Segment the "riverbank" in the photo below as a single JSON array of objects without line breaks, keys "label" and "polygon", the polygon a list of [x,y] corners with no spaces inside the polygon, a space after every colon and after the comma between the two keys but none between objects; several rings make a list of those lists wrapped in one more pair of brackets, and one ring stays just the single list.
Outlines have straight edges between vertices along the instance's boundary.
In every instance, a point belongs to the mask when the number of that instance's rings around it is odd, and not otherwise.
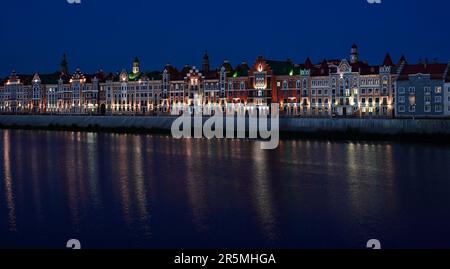
[{"label": "riverbank", "polygon": [[[443,142],[450,143],[450,120],[425,120],[381,119],[314,119],[292,118],[280,118],[280,132],[283,137],[317,138],[347,140],[389,140]],[[75,131],[130,133],[170,133],[172,122],[177,118],[168,116],[154,117],[110,116],[49,116],[29,115],[25,116],[13,115],[0,115],[0,128],[7,129],[29,129]]]}]

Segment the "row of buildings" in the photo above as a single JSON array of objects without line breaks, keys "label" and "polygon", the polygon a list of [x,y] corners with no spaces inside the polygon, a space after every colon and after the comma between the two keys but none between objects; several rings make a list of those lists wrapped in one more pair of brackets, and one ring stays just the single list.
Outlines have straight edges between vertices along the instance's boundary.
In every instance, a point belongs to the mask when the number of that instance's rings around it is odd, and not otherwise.
[{"label": "row of buildings", "polygon": [[388,53],[380,65],[371,65],[359,59],[358,47],[353,45],[348,58],[340,60],[325,60],[314,64],[309,58],[303,63],[295,63],[291,60],[280,61],[268,60],[261,56],[250,65],[244,62],[236,66],[225,60],[218,68],[211,68],[207,53],[203,56],[201,69],[188,65],[180,69],[168,64],[162,71],[142,72],[138,58],[134,60],[131,72],[106,73],[100,70],[94,74],[84,74],[78,69],[70,73],[65,55],[61,63],[59,71],[51,74],[19,74],[13,71],[10,76],[0,81],[0,113],[29,114],[149,115],[168,114],[174,106],[178,108],[219,105],[251,108],[278,103],[281,111],[285,115],[307,117],[338,117],[431,118],[450,117],[450,75],[448,63],[425,62],[409,64],[404,56],[395,64]]}]

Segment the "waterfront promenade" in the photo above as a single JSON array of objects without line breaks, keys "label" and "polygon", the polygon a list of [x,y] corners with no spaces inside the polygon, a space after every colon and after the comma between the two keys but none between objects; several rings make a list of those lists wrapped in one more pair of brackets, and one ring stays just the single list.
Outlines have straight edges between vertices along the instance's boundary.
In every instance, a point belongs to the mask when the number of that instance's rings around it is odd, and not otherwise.
[{"label": "waterfront promenade", "polygon": [[[288,133],[302,133],[306,134],[317,133],[344,133],[349,132],[362,134],[379,135],[441,135],[450,136],[450,120],[402,119],[320,119],[298,118],[288,118],[280,117],[280,131]],[[176,117],[168,116],[146,117],[120,116],[51,116],[29,115],[0,115],[0,127],[4,128],[49,129],[95,129],[120,131],[135,130],[150,131],[154,130],[170,132],[172,124]]]}]

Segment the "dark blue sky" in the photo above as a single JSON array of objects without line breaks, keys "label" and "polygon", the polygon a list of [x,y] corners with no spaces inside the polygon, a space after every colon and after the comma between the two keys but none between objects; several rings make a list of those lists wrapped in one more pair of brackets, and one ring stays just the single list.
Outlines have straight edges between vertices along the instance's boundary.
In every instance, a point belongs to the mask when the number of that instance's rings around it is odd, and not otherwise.
[{"label": "dark blue sky", "polygon": [[134,56],[139,56],[143,70],[162,69],[167,62],[180,66],[188,63],[199,66],[203,51],[207,48],[213,67],[228,58],[234,65],[245,59],[251,63],[256,56],[262,54],[267,58],[280,59],[292,58],[297,62],[303,62],[308,55],[316,62],[326,58],[345,58],[353,41],[359,45],[361,58],[374,63],[381,63],[386,52],[390,52],[396,62],[402,52],[412,61],[422,58],[436,58],[444,62],[450,61],[449,0],[383,0],[383,4],[368,4],[366,0],[235,0],[219,1],[203,0],[181,1],[177,0],[163,1],[131,0],[82,0],[82,5],[70,5],[64,0],[11,0],[2,2],[0,21],[0,76],[8,75],[13,68],[20,73],[57,71],[62,54],[66,51],[71,71],[78,66],[85,72],[92,72],[100,68],[110,71],[116,71],[125,68],[129,69]]}]

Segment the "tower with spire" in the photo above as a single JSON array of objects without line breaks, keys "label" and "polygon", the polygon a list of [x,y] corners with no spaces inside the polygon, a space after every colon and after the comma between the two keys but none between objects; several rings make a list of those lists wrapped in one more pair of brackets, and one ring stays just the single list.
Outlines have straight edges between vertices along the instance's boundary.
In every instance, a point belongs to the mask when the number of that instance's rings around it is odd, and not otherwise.
[{"label": "tower with spire", "polygon": [[68,64],[65,52],[63,55],[63,58],[60,64],[60,71],[61,75],[67,75],[65,76],[69,75],[69,71]]},{"label": "tower with spire", "polygon": [[205,74],[209,73],[210,69],[209,58],[207,51],[205,51],[202,62],[202,72]]}]

